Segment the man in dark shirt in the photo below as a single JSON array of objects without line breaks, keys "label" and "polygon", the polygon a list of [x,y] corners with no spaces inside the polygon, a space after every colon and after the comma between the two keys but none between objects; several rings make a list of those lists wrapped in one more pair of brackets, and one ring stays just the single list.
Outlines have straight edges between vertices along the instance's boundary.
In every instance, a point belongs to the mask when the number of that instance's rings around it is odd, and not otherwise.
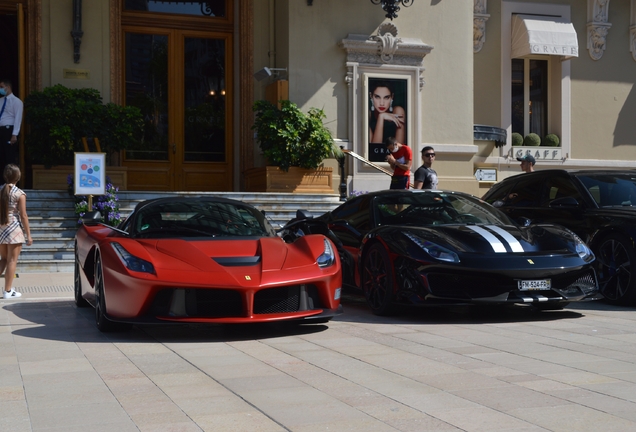
[{"label": "man in dark shirt", "polygon": [[416,170],[414,177],[414,189],[437,189],[438,185],[438,177],[436,171],[431,168],[436,155],[433,147],[427,146],[422,149],[422,166]]}]

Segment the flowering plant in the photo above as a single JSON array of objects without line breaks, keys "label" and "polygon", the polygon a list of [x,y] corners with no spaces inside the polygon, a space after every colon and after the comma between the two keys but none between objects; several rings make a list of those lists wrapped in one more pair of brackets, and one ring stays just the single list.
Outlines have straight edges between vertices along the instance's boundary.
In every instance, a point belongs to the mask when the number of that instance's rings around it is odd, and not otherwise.
[{"label": "flowering plant", "polygon": [[362,191],[352,190],[347,199],[349,199],[365,194],[369,192],[367,191]]},{"label": "flowering plant", "polygon": [[[102,214],[104,223],[105,223],[111,226],[117,226],[121,221],[121,216],[117,192],[120,190],[112,184],[109,177],[107,175],[106,182],[105,195],[100,195],[94,205],[94,209],[98,210]],[[87,196],[75,196],[76,200],[75,209],[75,213],[78,217],[78,224],[81,223],[81,219],[89,209],[88,208]],[[67,177],[68,191],[70,195],[74,195],[74,177],[70,173]]]}]

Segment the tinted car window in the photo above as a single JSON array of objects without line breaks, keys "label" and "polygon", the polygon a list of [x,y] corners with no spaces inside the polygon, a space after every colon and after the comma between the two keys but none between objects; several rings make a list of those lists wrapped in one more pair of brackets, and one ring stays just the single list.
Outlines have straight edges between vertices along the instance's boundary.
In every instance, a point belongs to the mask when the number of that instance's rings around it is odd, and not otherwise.
[{"label": "tinted car window", "polygon": [[539,177],[531,176],[532,177],[519,179],[515,186],[511,188],[506,196],[502,198],[505,206],[520,207],[537,207],[540,201],[543,184],[543,178]]},{"label": "tinted car window", "polygon": [[370,198],[366,196],[355,198],[344,204],[331,212],[331,221],[340,220],[344,220],[361,232],[364,231],[369,231],[371,228],[370,213],[369,206]]},{"label": "tinted car window", "polygon": [[510,182],[505,182],[499,183],[493,186],[487,193],[488,197],[486,200],[489,204],[493,204],[496,202],[501,202],[499,203],[505,202],[507,198],[510,193],[511,188],[517,183],[512,181]]},{"label": "tinted car window", "polygon": [[571,178],[567,177],[558,177],[554,176],[547,179],[541,202],[541,206],[546,207],[555,199],[567,197],[574,198],[581,203],[582,199],[581,194],[573,183]]},{"label": "tinted car window", "polygon": [[409,225],[418,226],[464,224],[513,224],[506,215],[481,201],[465,195],[464,194],[430,193],[423,193],[384,195],[376,198],[374,204],[378,225]]},{"label": "tinted car window", "polygon": [[636,176],[625,174],[605,175],[581,175],[577,177],[588,191],[592,197],[600,207],[617,206],[627,206],[636,205]]}]

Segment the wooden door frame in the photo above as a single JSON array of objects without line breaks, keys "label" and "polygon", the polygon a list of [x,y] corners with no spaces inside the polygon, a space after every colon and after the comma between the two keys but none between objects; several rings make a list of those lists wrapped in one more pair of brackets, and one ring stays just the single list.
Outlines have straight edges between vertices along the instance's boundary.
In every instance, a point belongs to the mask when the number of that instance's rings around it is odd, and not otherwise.
[{"label": "wooden door frame", "polygon": [[[252,131],[253,119],[252,105],[254,100],[254,58],[253,54],[254,38],[254,11],[253,0],[228,0],[228,11],[232,12],[235,23],[231,24],[234,30],[238,47],[238,52],[234,52],[234,61],[237,66],[234,71],[233,78],[235,82],[234,88],[236,104],[233,109],[235,116],[233,132],[234,136],[233,142],[238,146],[238,150],[234,155],[238,158],[233,158],[234,182],[233,190],[243,190],[242,172],[254,166],[254,140]],[[112,102],[122,104],[123,96],[123,64],[121,54],[123,45],[122,36],[122,0],[109,0],[110,22],[110,73],[111,80],[110,85],[111,91],[110,98]],[[41,0],[28,0],[38,2]]]},{"label": "wooden door frame", "polygon": [[[166,149],[168,156],[167,160],[128,160],[124,162],[123,156],[121,159],[121,164],[127,167],[129,174],[128,185],[136,183],[134,175],[138,172],[142,171],[155,174],[154,180],[150,181],[148,186],[143,189],[148,190],[175,190],[175,153],[171,152],[171,145],[175,140],[177,135],[178,123],[174,121],[175,111],[168,111],[168,131],[167,142],[168,148]],[[125,65],[125,59],[126,52],[123,42],[125,38],[122,36],[127,33],[157,35],[165,35],[168,40],[167,50],[168,54],[167,62],[169,67],[167,79],[168,83],[176,82],[174,66],[176,60],[170,57],[174,55],[175,49],[176,30],[161,27],[121,26],[122,38],[121,64]],[[176,94],[177,90],[169,84],[167,102],[168,106],[175,106]],[[163,183],[167,186],[162,188],[162,184],[156,181],[164,175],[167,180]],[[122,82],[125,82],[125,67],[121,69],[122,78]],[[122,93],[122,106],[124,102]]]}]

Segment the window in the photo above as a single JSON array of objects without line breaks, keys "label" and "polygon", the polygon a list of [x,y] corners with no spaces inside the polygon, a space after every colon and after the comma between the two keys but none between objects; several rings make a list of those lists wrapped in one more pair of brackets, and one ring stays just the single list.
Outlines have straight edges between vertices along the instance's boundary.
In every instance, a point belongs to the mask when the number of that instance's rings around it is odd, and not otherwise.
[{"label": "window", "polygon": [[529,58],[512,59],[511,73],[512,83],[511,92],[512,100],[511,113],[512,133],[516,132],[524,136],[530,133],[535,133],[543,138],[548,132],[548,60]]}]

